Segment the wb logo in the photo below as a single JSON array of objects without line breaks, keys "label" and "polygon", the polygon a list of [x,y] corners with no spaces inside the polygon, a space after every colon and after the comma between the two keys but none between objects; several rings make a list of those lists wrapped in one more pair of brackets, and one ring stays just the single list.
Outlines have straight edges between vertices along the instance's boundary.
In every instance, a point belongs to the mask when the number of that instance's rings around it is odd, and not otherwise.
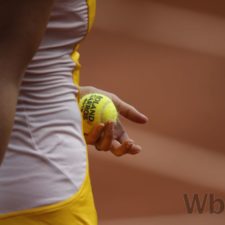
[{"label": "wb logo", "polygon": [[195,212],[201,214],[205,212],[209,212],[211,214],[222,214],[220,213],[224,212],[225,206],[224,202],[222,199],[218,198],[216,198],[214,194],[205,194],[201,199],[199,195],[200,194],[195,194],[191,196],[191,197],[186,194],[183,195],[186,208],[188,213],[191,214]]}]

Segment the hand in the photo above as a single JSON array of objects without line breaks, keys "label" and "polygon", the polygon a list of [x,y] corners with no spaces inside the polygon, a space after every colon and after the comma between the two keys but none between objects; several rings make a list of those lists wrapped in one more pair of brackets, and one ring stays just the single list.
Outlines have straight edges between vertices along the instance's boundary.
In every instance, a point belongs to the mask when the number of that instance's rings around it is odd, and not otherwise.
[{"label": "hand", "polygon": [[[91,132],[87,135],[85,137],[87,144],[95,145],[96,149],[100,151],[111,151],[114,155],[119,156],[126,154],[138,154],[141,150],[141,146],[135,144],[133,140],[129,138],[128,134],[120,121],[116,122],[108,122],[105,124],[100,124],[95,126]],[[132,121],[138,123],[145,123],[149,120],[146,116],[139,112],[132,106],[123,101],[118,97],[112,93],[101,90],[94,87],[81,87],[80,92],[81,97],[86,94],[95,92],[96,93],[100,93],[105,95],[112,99],[117,109],[119,114]]]},{"label": "hand", "polygon": [[135,144],[133,140],[129,138],[127,133],[122,125],[120,121],[116,122],[118,123],[110,122],[109,122],[105,124],[96,125],[92,131],[92,132],[87,135],[85,135],[86,139],[86,142],[89,144],[95,145],[96,149],[100,151],[108,151],[110,150],[113,154],[117,156],[121,156],[127,153],[132,154],[136,154],[140,152],[141,150],[141,146]]}]

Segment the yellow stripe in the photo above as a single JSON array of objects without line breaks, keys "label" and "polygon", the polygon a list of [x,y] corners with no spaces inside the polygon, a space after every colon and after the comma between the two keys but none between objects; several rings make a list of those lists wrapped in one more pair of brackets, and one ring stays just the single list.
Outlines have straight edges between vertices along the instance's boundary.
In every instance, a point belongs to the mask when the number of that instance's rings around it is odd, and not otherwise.
[{"label": "yellow stripe", "polygon": [[96,0],[85,0],[87,1],[88,9],[88,31],[90,31],[90,30],[93,25],[93,23],[95,18],[96,6]]},{"label": "yellow stripe", "polygon": [[48,206],[45,206],[38,208],[12,213],[2,216],[0,216],[0,224],[5,225],[47,225],[45,224],[53,225],[57,225],[61,224],[72,225],[76,224],[79,225],[97,225],[97,215],[94,203],[90,180],[88,173],[83,184],[79,191],[75,195],[63,202]]},{"label": "yellow stripe", "polygon": [[[4,214],[0,214],[0,221],[4,219],[13,218],[23,216],[36,215],[44,213],[49,213],[56,210],[61,209],[69,204],[78,198],[79,198],[80,194],[86,186],[87,185],[89,173],[87,172],[86,175],[85,179],[83,183],[78,192],[77,192],[72,196],[64,201],[50,205],[40,207],[24,210],[20,210],[16,212],[8,213]],[[88,169],[86,170],[88,171]]]},{"label": "yellow stripe", "polygon": [[80,55],[78,51],[77,51],[79,47],[79,45],[77,45],[73,52],[71,56],[73,61],[75,62],[76,66],[73,72],[72,77],[73,75],[73,79],[74,85],[75,83],[78,87],[79,86],[80,80],[80,72],[81,64],[79,62]]},{"label": "yellow stripe", "polygon": [[[71,56],[73,60],[76,64],[76,67],[74,71],[73,72],[73,80],[74,84],[76,84],[79,88],[80,78],[80,70],[81,66],[79,62],[80,54],[78,53],[79,45],[76,45],[73,52]],[[88,30],[87,34],[91,29],[91,28],[93,25],[95,17],[96,7],[96,0],[86,0],[87,5],[88,9]]]}]

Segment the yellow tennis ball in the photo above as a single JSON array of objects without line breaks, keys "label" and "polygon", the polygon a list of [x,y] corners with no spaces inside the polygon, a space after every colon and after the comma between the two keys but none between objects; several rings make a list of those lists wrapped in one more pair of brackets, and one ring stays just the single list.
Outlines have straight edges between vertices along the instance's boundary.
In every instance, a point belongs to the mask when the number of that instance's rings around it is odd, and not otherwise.
[{"label": "yellow tennis ball", "polygon": [[108,121],[112,121],[116,123],[118,115],[117,110],[114,104],[110,98],[102,94],[96,93],[91,93],[84,96],[80,99],[79,104],[83,119],[83,129],[85,134],[88,134],[96,124],[105,123]]}]

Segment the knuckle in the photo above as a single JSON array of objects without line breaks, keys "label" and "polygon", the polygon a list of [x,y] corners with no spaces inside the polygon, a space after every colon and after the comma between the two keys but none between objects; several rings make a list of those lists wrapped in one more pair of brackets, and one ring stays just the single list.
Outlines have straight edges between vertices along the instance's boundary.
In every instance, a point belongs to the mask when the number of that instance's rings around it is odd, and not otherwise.
[{"label": "knuckle", "polygon": [[110,96],[112,100],[117,100],[118,98],[118,96],[116,94],[112,93],[110,93]]},{"label": "knuckle", "polygon": [[103,151],[102,150],[99,145],[95,144],[95,148],[99,151]]},{"label": "knuckle", "polygon": [[96,149],[99,151],[109,151],[111,147],[111,145],[109,144],[95,144]]}]

